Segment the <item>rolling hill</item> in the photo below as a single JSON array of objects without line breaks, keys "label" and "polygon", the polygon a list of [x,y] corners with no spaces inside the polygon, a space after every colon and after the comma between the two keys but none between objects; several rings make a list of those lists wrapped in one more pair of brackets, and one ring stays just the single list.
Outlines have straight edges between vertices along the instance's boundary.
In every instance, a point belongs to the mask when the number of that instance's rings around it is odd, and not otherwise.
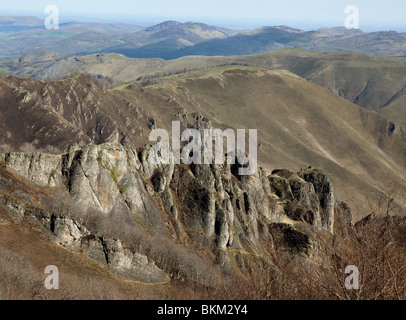
[{"label": "rolling hill", "polygon": [[379,57],[353,52],[326,52],[322,53],[297,49],[283,49],[254,55],[225,57],[186,57],[168,61],[160,59],[140,59],[130,58],[117,54],[99,54],[61,58],[49,52],[31,53],[15,61],[0,64],[3,69],[7,69],[14,75],[20,77],[32,77],[38,79],[61,79],[76,72],[109,78],[116,83],[144,80],[158,81],[161,77],[176,73],[183,73],[193,70],[201,70],[218,66],[235,64],[240,65],[261,67],[271,70],[287,70],[352,102],[369,110],[376,111],[401,127],[406,128],[406,114],[404,110],[404,98],[406,83],[404,76],[406,72],[406,63],[403,59],[395,58]]},{"label": "rolling hill", "polygon": [[[47,50],[64,57],[77,54],[85,54],[105,52],[114,52],[128,54],[133,51],[140,57],[154,56],[159,57],[165,52],[171,52],[187,46],[191,46],[203,41],[219,38],[224,38],[236,32],[225,28],[218,28],[200,23],[181,23],[174,21],[167,21],[144,30],[138,26],[122,24],[65,22],[61,24],[59,30],[46,30],[42,23],[34,26],[21,25],[21,30],[17,29],[19,25],[14,26],[15,31],[6,33],[0,40],[1,47],[0,55],[10,59],[19,57],[37,50]],[[35,23],[42,22],[38,18]],[[19,19],[14,19],[18,24]]]}]

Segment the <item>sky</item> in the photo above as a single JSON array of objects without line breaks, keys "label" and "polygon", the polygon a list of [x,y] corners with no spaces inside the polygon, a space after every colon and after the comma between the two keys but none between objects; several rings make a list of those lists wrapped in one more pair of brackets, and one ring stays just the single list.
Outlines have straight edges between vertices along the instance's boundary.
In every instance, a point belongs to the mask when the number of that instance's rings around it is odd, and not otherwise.
[{"label": "sky", "polygon": [[47,6],[54,5],[58,7],[61,21],[73,19],[85,21],[121,22],[145,25],[169,20],[202,22],[236,28],[245,29],[263,26],[286,25],[308,30],[324,27],[344,26],[346,17],[345,8],[349,5],[356,5],[359,10],[359,27],[365,31],[386,30],[406,31],[406,0],[338,0],[207,0],[201,1],[187,0],[70,0],[0,0],[0,15],[25,15],[30,14],[40,17],[46,17],[44,11]]}]

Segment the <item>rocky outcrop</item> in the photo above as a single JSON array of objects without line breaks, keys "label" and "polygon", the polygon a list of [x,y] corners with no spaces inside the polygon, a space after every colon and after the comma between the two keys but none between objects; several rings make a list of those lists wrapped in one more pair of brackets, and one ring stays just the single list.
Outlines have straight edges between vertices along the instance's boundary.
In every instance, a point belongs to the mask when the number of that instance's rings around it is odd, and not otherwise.
[{"label": "rocky outcrop", "polygon": [[50,240],[55,244],[63,246],[73,251],[83,253],[102,264],[106,264],[112,272],[126,279],[146,283],[163,283],[169,281],[169,276],[148,259],[145,255],[131,250],[125,247],[120,240],[108,238],[98,234],[93,234],[83,225],[71,218],[48,213],[31,208],[27,208],[15,200],[10,199],[0,195],[0,207],[5,209],[15,220],[20,221],[25,217],[34,225],[44,227],[43,231],[50,236]]},{"label": "rocky outcrop", "polygon": [[[118,144],[90,145],[85,148],[72,148],[70,152],[62,155],[50,155],[35,153],[9,153],[0,155],[0,161],[8,170],[29,180],[42,187],[54,190],[63,190],[72,210],[78,211],[77,216],[90,210],[96,210],[102,219],[115,219],[124,225],[140,227],[150,234],[154,234],[186,244],[192,244],[214,254],[217,263],[225,270],[231,270],[235,258],[238,265],[245,265],[244,258],[247,254],[262,254],[264,250],[263,243],[272,248],[275,236],[284,238],[286,245],[296,251],[307,252],[311,249],[311,236],[295,229],[298,224],[310,225],[316,230],[325,230],[332,233],[336,203],[331,182],[322,171],[309,169],[296,173],[286,170],[276,170],[270,175],[260,168],[255,176],[245,177],[236,176],[230,165],[193,165],[153,164],[148,161],[150,146],[131,151]],[[167,269],[165,265],[155,264],[147,254],[128,249],[122,242],[118,233],[116,240],[102,234],[92,233],[83,224],[64,216],[63,212],[53,212],[52,214],[36,216],[38,221],[50,231],[54,242],[76,251],[84,252],[93,259],[108,264],[115,273],[130,279],[148,282],[164,282],[167,276],[162,270]],[[11,215],[25,214],[23,209],[3,204]]]},{"label": "rocky outcrop", "polygon": [[269,178],[272,189],[280,200],[284,201],[284,213],[291,219],[295,221],[302,221],[320,228],[333,232],[334,212],[336,203],[331,183],[328,177],[320,170],[309,169],[303,170],[297,174],[287,170],[275,170]]}]

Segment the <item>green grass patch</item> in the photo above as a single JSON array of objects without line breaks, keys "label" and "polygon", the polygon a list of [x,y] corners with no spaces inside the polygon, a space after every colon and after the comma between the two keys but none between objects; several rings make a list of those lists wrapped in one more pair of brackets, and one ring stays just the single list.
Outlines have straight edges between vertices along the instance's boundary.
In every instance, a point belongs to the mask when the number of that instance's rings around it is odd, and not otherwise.
[{"label": "green grass patch", "polygon": [[126,190],[126,186],[125,185],[120,187],[119,186],[119,190],[120,194],[124,194]]},{"label": "green grass patch", "polygon": [[111,170],[110,174],[111,172],[111,176],[115,183],[116,182],[117,184],[118,176],[118,169],[119,168],[115,167]]}]

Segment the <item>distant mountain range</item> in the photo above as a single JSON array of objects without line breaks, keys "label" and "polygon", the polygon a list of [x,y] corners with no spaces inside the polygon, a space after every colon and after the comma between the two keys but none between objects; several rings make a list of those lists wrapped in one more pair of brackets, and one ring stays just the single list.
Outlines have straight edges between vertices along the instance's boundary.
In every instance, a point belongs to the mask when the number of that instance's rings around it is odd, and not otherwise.
[{"label": "distant mountain range", "polygon": [[181,23],[174,21],[168,21],[143,30],[139,26],[120,24],[85,23],[74,22],[62,23],[59,30],[46,30],[41,21],[31,16],[26,23],[20,17],[2,17],[0,21],[0,32],[3,36],[0,40],[1,47],[0,56],[7,58],[15,58],[39,49],[45,49],[61,56],[66,56],[76,54],[86,54],[98,52],[118,52],[130,55],[139,55],[139,57],[152,56],[160,57],[188,46],[192,46],[203,41],[220,38],[225,38],[236,33],[232,30],[214,27],[199,23]]},{"label": "distant mountain range", "polygon": [[133,25],[72,22],[62,23],[59,30],[45,30],[42,20],[34,17],[4,17],[0,18],[0,31],[3,35],[0,39],[0,56],[9,59],[19,57],[34,50],[43,49],[51,51],[63,57],[71,55],[113,52],[136,58],[151,58],[174,59],[188,55],[224,56],[254,54],[282,48],[299,48],[317,51],[357,51],[377,55],[402,57],[406,56],[406,34],[390,31],[366,33],[360,30],[349,30],[343,27],[327,28],[310,31],[305,31],[284,26],[265,27],[244,32],[211,26],[202,23],[167,21],[145,29]]},{"label": "distant mountain range", "polygon": [[[33,16],[0,16],[0,33],[13,33],[21,31],[33,30],[34,29],[41,30],[45,30],[44,20]],[[60,30],[79,28],[86,29],[91,29],[110,32],[123,30],[130,31],[138,31],[143,29],[137,25],[123,24],[95,23],[91,22],[87,23],[79,22],[71,21],[73,22],[62,22],[59,26]]]}]

